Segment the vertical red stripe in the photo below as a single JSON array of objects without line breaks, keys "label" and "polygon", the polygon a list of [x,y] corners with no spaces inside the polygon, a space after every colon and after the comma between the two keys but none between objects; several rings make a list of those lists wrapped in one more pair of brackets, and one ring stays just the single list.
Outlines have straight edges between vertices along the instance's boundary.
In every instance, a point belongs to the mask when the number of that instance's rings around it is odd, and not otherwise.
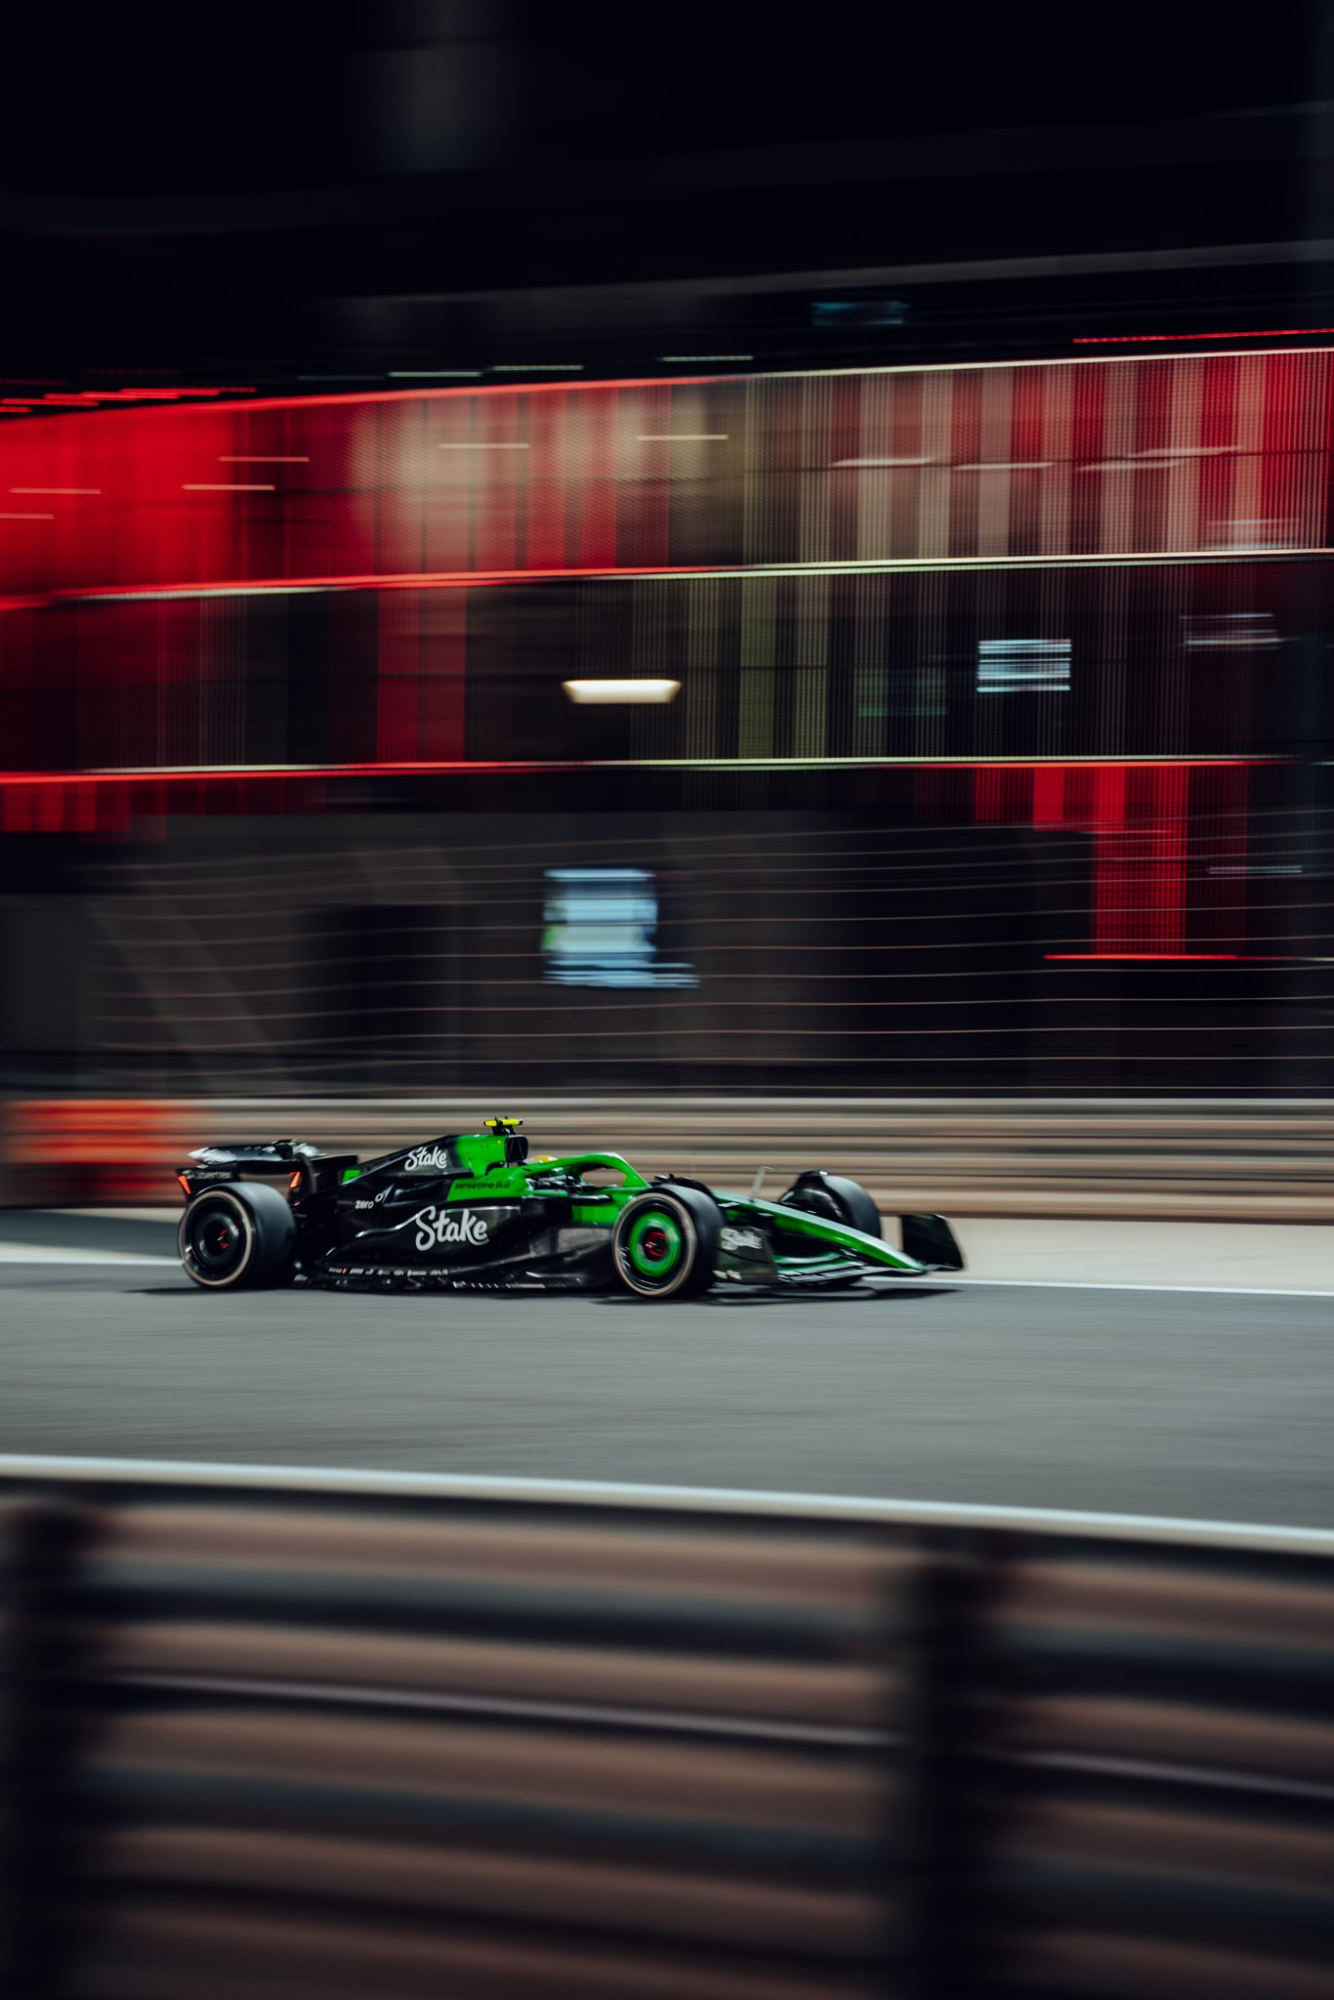
[{"label": "vertical red stripe", "polygon": [[1135,948],[1124,943],[1127,913],[1132,904],[1133,886],[1128,877],[1125,846],[1126,767],[1110,766],[1097,769],[1094,791],[1095,851],[1093,894],[1094,948],[1100,952],[1112,952]]},{"label": "vertical red stripe", "polygon": [[617,476],[619,392],[614,389],[593,394],[583,408],[585,472],[571,496],[575,532],[574,536],[575,562],[584,567],[609,566],[617,563]]},{"label": "vertical red stripe", "polygon": [[1033,791],[1033,823],[1034,827],[1059,826],[1065,823],[1066,768],[1059,766],[1044,766],[1034,770]]},{"label": "vertical red stripe", "polygon": [[534,398],[529,409],[529,450],[523,454],[496,454],[526,460],[525,498],[527,507],[525,565],[530,568],[547,569],[566,567],[566,479],[569,470],[566,443],[566,424],[570,398]]},{"label": "vertical red stripe", "polygon": [[1153,950],[1176,954],[1184,949],[1184,909],[1186,898],[1187,771],[1178,765],[1159,768],[1154,772],[1150,911],[1152,916]]}]

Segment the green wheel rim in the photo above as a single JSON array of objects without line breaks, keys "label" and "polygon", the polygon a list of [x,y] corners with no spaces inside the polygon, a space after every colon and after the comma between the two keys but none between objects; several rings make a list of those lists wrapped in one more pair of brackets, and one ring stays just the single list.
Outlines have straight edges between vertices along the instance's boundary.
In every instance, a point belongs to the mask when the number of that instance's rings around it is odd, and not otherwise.
[{"label": "green wheel rim", "polygon": [[685,1251],[685,1238],[677,1217],[667,1209],[647,1209],[634,1218],[626,1237],[626,1255],[637,1273],[651,1280],[666,1281],[677,1271]]},{"label": "green wheel rim", "polygon": [[629,1216],[616,1238],[616,1260],[623,1278],[633,1292],[672,1294],[688,1277],[694,1244],[688,1216],[682,1216],[673,1202],[655,1203]]}]

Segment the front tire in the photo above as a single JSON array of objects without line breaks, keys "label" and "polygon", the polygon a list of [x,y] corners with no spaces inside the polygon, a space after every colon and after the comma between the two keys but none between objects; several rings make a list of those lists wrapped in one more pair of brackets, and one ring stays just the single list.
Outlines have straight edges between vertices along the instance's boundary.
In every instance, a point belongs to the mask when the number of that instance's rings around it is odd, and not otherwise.
[{"label": "front tire", "polygon": [[833,1175],[821,1170],[811,1170],[801,1175],[791,1189],[780,1198],[782,1204],[844,1224],[864,1234],[878,1238],[883,1238],[882,1218],[872,1198],[865,1188],[849,1178]]},{"label": "front tire", "polygon": [[629,1203],[619,1216],[613,1234],[613,1261],[619,1281],[636,1296],[656,1300],[689,1298],[705,1292],[713,1282],[719,1253],[722,1215],[716,1203],[699,1189],[681,1186],[652,1191]]},{"label": "front tire", "polygon": [[290,1282],[295,1266],[296,1224],[288,1204],[277,1191],[262,1184],[246,1183],[206,1188],[195,1195],[187,1206],[178,1228],[178,1249],[184,1271],[198,1287],[213,1291],[275,1286]]}]

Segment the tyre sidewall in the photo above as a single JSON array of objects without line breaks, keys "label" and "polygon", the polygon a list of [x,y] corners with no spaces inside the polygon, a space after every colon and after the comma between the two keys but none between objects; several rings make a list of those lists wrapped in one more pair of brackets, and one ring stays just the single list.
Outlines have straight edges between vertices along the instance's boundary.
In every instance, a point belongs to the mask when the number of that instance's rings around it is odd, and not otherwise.
[{"label": "tyre sidewall", "polygon": [[[209,1292],[247,1289],[285,1283],[293,1273],[297,1230],[289,1206],[275,1190],[260,1184],[231,1184],[202,1189],[187,1205],[178,1229],[178,1250],[183,1268],[194,1284]],[[192,1228],[201,1211],[210,1207],[222,1207],[240,1227],[246,1245],[240,1263],[223,1276],[211,1276],[201,1272],[191,1253]]]},{"label": "tyre sidewall", "polygon": [[816,1215],[825,1215],[876,1239],[883,1237],[883,1222],[878,1208],[866,1189],[850,1178],[834,1175],[821,1169],[803,1176],[781,1199],[783,1203]]},{"label": "tyre sidewall", "polygon": [[866,1235],[883,1238],[883,1225],[881,1215],[872,1197],[862,1185],[849,1178],[826,1174],[823,1185],[834,1197],[848,1225]]},{"label": "tyre sidewall", "polygon": [[[613,1234],[613,1263],[619,1283],[634,1296],[650,1302],[688,1298],[705,1291],[712,1284],[719,1252],[722,1213],[711,1197],[694,1188],[666,1187],[648,1192],[627,1205],[619,1217]],[[641,1284],[624,1246],[635,1220],[656,1209],[665,1212],[677,1223],[688,1249],[673,1277],[658,1287]]]}]

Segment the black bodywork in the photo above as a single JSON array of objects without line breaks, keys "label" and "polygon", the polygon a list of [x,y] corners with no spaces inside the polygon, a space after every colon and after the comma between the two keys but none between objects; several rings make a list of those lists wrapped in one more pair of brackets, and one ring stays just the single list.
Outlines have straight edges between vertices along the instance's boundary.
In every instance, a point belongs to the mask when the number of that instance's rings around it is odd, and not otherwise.
[{"label": "black bodywork", "polygon": [[516,1120],[492,1119],[484,1132],[449,1135],[366,1160],[287,1140],[212,1146],[197,1151],[177,1175],[187,1202],[180,1238],[184,1268],[197,1283],[215,1289],[299,1279],[327,1284],[417,1288],[595,1291],[622,1284],[644,1296],[691,1296],[721,1279],[750,1286],[851,1284],[876,1271],[908,1276],[963,1264],[947,1223],[937,1217],[904,1217],[902,1250],[883,1240],[880,1215],[866,1189],[819,1169],[808,1170],[776,1201],[722,1192],[683,1176],[659,1175],[649,1181],[618,1154],[590,1153],[532,1161]]}]

